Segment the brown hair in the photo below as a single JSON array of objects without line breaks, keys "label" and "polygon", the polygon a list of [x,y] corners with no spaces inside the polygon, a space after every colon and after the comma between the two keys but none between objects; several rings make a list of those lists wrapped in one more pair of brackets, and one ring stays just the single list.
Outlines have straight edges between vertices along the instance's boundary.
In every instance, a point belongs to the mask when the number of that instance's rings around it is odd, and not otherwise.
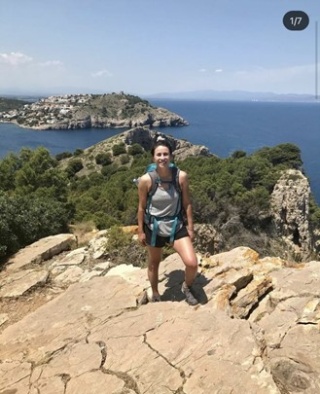
[{"label": "brown hair", "polygon": [[155,139],[154,140],[153,146],[151,150],[151,153],[153,157],[154,155],[155,149],[159,146],[164,146],[168,148],[169,150],[170,155],[172,155],[173,152],[172,147],[169,141],[164,137],[160,135],[156,135]]}]

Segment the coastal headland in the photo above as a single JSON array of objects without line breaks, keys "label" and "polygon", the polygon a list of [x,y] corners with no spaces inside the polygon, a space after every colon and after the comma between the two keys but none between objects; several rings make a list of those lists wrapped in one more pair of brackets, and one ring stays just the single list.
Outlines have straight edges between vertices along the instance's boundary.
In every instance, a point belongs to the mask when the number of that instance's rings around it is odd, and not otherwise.
[{"label": "coastal headland", "polygon": [[0,122],[8,122],[16,124],[21,127],[39,130],[67,130],[87,128],[127,128],[143,126],[156,127],[185,126],[189,123],[180,116],[163,108],[152,106],[149,102],[138,97],[121,92],[101,95],[85,94],[54,96],[43,98],[36,102],[25,105],[19,108],[0,113]]}]

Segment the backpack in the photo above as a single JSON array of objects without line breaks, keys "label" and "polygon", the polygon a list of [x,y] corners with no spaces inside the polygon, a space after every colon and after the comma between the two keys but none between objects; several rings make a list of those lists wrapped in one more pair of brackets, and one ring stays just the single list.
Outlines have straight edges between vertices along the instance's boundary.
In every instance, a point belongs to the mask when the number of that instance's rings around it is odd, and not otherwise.
[{"label": "backpack", "polygon": [[[147,202],[144,221],[148,225],[153,224],[151,242],[151,246],[155,246],[156,241],[156,237],[158,233],[159,229],[159,222],[164,221],[172,221],[171,231],[169,235],[169,242],[173,243],[175,234],[177,229],[178,225],[184,222],[183,216],[182,197],[182,192],[179,181],[179,176],[180,170],[174,163],[170,163],[169,167],[172,171],[172,180],[168,181],[161,181],[160,177],[156,171],[156,164],[152,163],[146,168],[146,172],[149,173],[152,183],[150,190],[148,194]],[[152,198],[156,191],[160,182],[163,183],[172,183],[178,193],[179,198],[178,201],[176,211],[173,216],[162,216],[162,217],[151,215],[150,209]],[[133,180],[137,186],[139,182],[139,178]]]}]

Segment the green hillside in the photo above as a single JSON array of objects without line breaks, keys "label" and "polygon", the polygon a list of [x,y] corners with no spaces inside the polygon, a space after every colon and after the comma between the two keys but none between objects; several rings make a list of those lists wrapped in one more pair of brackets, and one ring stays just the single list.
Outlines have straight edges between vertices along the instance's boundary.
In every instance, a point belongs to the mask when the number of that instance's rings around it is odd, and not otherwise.
[{"label": "green hillside", "polygon": [[5,112],[16,109],[20,109],[22,107],[26,104],[30,104],[30,102],[17,99],[6,98],[4,97],[0,97],[0,112]]},{"label": "green hillside", "polygon": [[[83,151],[52,157],[44,147],[34,150],[22,149],[19,155],[10,154],[0,161],[0,210],[2,214],[0,220],[0,256],[5,257],[22,247],[46,236],[68,231],[71,225],[91,222],[99,229],[107,229],[115,225],[119,226],[136,224],[138,197],[137,189],[131,180],[143,173],[150,160],[150,154],[141,149],[135,144],[128,148],[118,144],[113,147],[113,161],[110,153],[91,154],[92,167],[100,170],[79,176],[83,167]],[[271,148],[264,148],[250,155],[240,150],[224,160],[215,156],[207,157],[191,157],[177,163],[181,169],[188,172],[192,195],[195,222],[201,224],[212,224],[223,236],[227,241],[223,246],[224,250],[243,245],[247,245],[263,255],[281,255],[282,248],[278,236],[270,231],[272,218],[269,210],[271,193],[283,170],[302,167],[299,147],[291,144],[282,144]],[[311,226],[316,229],[320,227],[320,209],[315,202],[311,199],[309,220]],[[59,165],[59,159],[64,160],[67,156],[71,156],[64,166]]]}]

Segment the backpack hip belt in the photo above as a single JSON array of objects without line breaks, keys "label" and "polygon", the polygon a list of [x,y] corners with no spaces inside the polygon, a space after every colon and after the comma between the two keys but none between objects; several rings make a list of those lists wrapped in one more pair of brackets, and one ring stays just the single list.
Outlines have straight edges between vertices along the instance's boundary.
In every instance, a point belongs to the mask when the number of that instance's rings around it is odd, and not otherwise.
[{"label": "backpack hip belt", "polygon": [[178,215],[172,216],[166,216],[160,217],[149,215],[145,215],[145,221],[147,224],[151,224],[153,225],[152,230],[151,242],[151,246],[155,246],[156,242],[156,238],[158,234],[159,230],[159,221],[173,221],[170,234],[169,235],[169,242],[173,244],[175,233],[176,235],[176,230],[179,222],[182,222],[182,216],[180,212]]}]

